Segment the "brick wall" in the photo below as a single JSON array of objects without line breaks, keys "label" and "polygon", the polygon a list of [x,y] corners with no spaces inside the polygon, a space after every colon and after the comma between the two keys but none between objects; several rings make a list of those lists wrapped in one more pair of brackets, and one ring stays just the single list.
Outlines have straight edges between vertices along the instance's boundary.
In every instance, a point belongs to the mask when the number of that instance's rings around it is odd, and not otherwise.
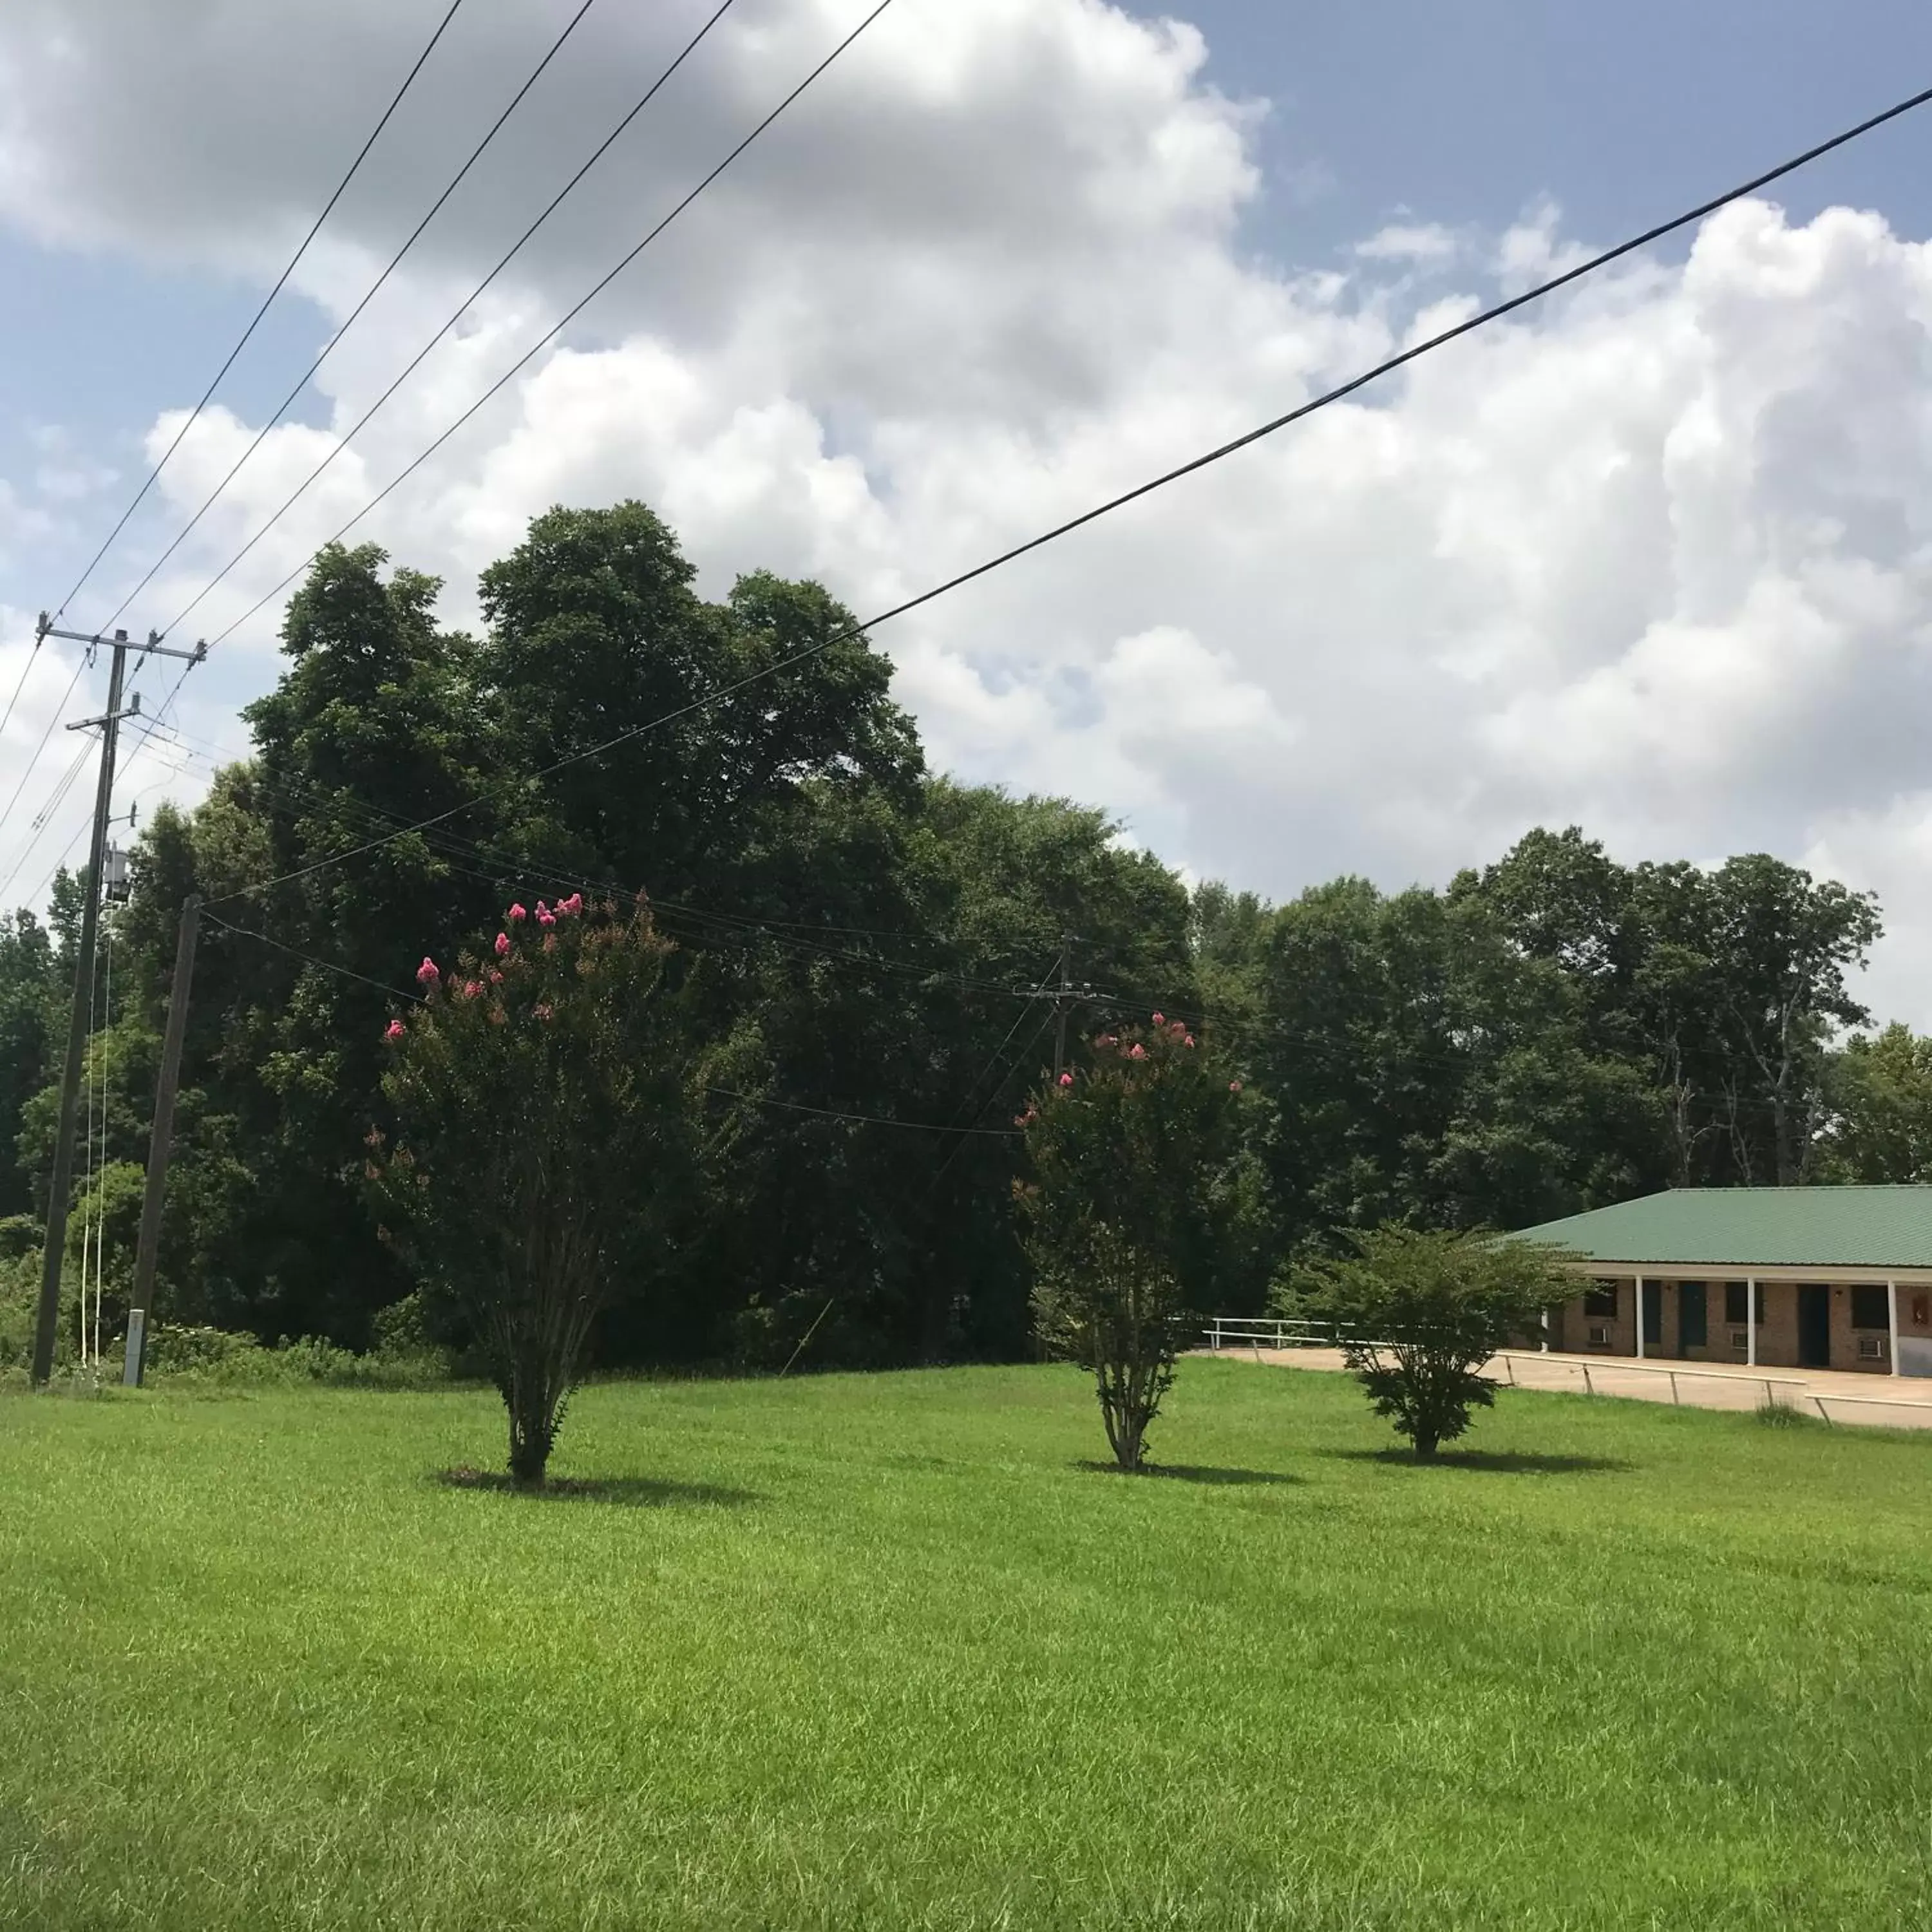
[{"label": "brick wall", "polygon": [[[1725,1318],[1726,1279],[1706,1276],[1706,1343],[1679,1351],[1679,1283],[1672,1277],[1661,1280],[1662,1331],[1645,1337],[1646,1358],[1744,1364],[1750,1352],[1731,1345],[1734,1328]],[[1635,1356],[1635,1283],[1627,1276],[1616,1282],[1618,1308],[1615,1318],[1587,1316],[1582,1294],[1552,1313],[1551,1346],[1571,1353]],[[1760,1312],[1755,1360],[1760,1366],[1794,1367],[1799,1365],[1798,1283],[1762,1281],[1758,1286]],[[1833,1283],[1830,1297],[1832,1369],[1886,1374],[1891,1370],[1888,1353],[1876,1360],[1860,1360],[1857,1351],[1859,1331],[1852,1326],[1852,1298],[1850,1284]],[[1901,1286],[1898,1293],[1900,1334],[1932,1342],[1932,1288]],[[1586,1340],[1590,1328],[1607,1326],[1610,1345],[1592,1346]]]}]

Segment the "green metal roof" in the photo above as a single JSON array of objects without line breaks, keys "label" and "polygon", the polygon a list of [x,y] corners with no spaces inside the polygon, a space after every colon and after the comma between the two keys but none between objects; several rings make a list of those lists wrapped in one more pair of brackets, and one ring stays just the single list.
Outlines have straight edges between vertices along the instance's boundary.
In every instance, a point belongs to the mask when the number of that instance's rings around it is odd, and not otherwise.
[{"label": "green metal roof", "polygon": [[1932,1186],[1846,1186],[1672,1190],[1516,1232],[1519,1238],[1562,1244],[1594,1262],[1740,1270],[1755,1266],[1932,1269]]}]

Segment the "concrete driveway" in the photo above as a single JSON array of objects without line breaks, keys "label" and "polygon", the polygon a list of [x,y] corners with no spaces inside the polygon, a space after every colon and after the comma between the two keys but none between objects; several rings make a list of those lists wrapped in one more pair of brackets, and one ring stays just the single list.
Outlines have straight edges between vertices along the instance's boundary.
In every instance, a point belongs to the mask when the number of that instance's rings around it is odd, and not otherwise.
[{"label": "concrete driveway", "polygon": [[[1485,1371],[1499,1383],[1530,1389],[1593,1394],[1719,1409],[1748,1411],[1773,1400],[1835,1424],[1932,1429],[1932,1379],[1863,1373],[1666,1361],[1640,1364],[1627,1358],[1512,1351],[1492,1358]],[[1338,1372],[1346,1367],[1340,1350],[1316,1347],[1277,1348],[1230,1346],[1197,1352],[1270,1364]]]}]

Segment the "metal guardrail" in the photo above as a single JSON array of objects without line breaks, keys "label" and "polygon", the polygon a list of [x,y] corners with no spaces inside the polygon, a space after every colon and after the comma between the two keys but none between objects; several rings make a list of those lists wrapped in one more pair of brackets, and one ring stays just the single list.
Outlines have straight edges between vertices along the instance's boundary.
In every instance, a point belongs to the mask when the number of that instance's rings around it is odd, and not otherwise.
[{"label": "metal guardrail", "polygon": [[1257,1349],[1262,1347],[1282,1349],[1299,1347],[1332,1347],[1339,1346],[1345,1330],[1344,1325],[1282,1318],[1217,1318],[1204,1330],[1210,1348],[1216,1352],[1226,1348]]},{"label": "metal guardrail", "polygon": [[1660,1365],[1625,1358],[1606,1358],[1593,1364],[1590,1360],[1540,1351],[1502,1350],[1491,1359],[1504,1361],[1512,1386],[1518,1386],[1514,1365],[1516,1358],[1580,1370],[1586,1393],[1597,1394],[1591,1375],[1592,1366],[1613,1372],[1665,1376],[1669,1378],[1674,1406],[1682,1406],[1678,1378],[1685,1377],[1724,1382],[1757,1384],[1765,1388],[1767,1402],[1775,1400],[1774,1389],[1782,1387],[1809,1390],[1805,1378],[1739,1373],[1734,1370],[1701,1370],[1679,1364]]},{"label": "metal guardrail", "polygon": [[[1798,1390],[1799,1396],[1784,1405],[1801,1409],[1808,1400],[1828,1426],[1832,1423],[1828,1404],[1924,1409],[1932,1406],[1908,1398],[1820,1393],[1804,1377],[1742,1372],[1733,1369],[1700,1369],[1678,1363],[1660,1364],[1630,1358],[1607,1358],[1598,1360],[1544,1350],[1504,1349],[1491,1358],[1503,1364],[1510,1386],[1522,1386],[1514,1370],[1516,1360],[1576,1370],[1586,1394],[1600,1394],[1591,1372],[1658,1376],[1668,1378],[1673,1406],[1682,1406],[1680,1378],[1755,1386],[1762,1390],[1766,1405],[1779,1404],[1778,1390]],[[1346,1325],[1270,1318],[1217,1318],[1203,1330],[1213,1352],[1339,1347],[1346,1331]]]}]

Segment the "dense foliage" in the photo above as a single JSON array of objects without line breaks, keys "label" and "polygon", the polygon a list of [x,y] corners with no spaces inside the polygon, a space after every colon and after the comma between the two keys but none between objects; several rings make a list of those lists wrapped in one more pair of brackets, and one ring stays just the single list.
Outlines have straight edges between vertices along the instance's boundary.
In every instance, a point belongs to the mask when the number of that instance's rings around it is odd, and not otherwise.
[{"label": "dense foliage", "polygon": [[1493,1405],[1494,1384],[1480,1371],[1498,1349],[1532,1338],[1545,1311],[1567,1297],[1575,1286],[1560,1250],[1497,1238],[1491,1231],[1424,1229],[1392,1225],[1350,1232],[1348,1254],[1311,1261],[1288,1278],[1276,1302],[1282,1313],[1330,1324],[1348,1365],[1366,1389],[1376,1412],[1388,1418],[1424,1460],[1467,1431],[1473,1409]]},{"label": "dense foliage", "polygon": [[[1092,809],[961,785],[928,772],[913,722],[891,700],[889,662],[850,623],[821,588],[758,573],[707,602],[662,522],[632,504],[548,512],[483,580],[482,635],[439,624],[434,584],[368,548],[326,553],[288,610],[282,679],[247,715],[253,755],[222,770],[196,811],[157,812],[135,848],[131,902],[111,915],[112,988],[99,973],[94,1172],[117,1203],[146,1142],[178,906],[191,889],[208,901],[188,1030],[158,1304],[160,1319],[367,1347],[379,1312],[414,1288],[416,1268],[382,1240],[362,1172],[370,1127],[386,1123],[384,1028],[424,952],[495,925],[512,895],[650,896],[682,1022],[728,1066],[702,1097],[704,1131],[734,1136],[733,1158],[691,1184],[663,1240],[665,1270],[598,1318],[612,1360],[742,1359],[859,1364],[1019,1356],[1031,1345],[1031,1276],[1011,1202],[1018,1141],[952,1130],[1006,1124],[1043,1068],[1048,1011],[1031,1000],[1072,933],[1072,976],[1106,991],[1078,1016],[1088,1035],[1157,1008],[1214,1038],[1246,1088],[1231,1178],[1242,1240],[1205,1294],[1225,1312],[1256,1312],[1282,1258],[1334,1251],[1341,1227],[1515,1226],[1673,1183],[1921,1178],[1932,1138],[1932,1077],[1910,1035],[1841,1046],[1868,1018],[1846,988],[1879,926],[1870,900],[1768,857],[1622,868],[1577,831],[1532,832],[1498,862],[1436,892],[1337,880],[1279,907],[1213,884],[1195,890]],[[0,918],[0,1218],[43,1210],[80,885],[62,874],[48,919]],[[106,1232],[107,1318],[129,1264],[118,1206]]]}]

